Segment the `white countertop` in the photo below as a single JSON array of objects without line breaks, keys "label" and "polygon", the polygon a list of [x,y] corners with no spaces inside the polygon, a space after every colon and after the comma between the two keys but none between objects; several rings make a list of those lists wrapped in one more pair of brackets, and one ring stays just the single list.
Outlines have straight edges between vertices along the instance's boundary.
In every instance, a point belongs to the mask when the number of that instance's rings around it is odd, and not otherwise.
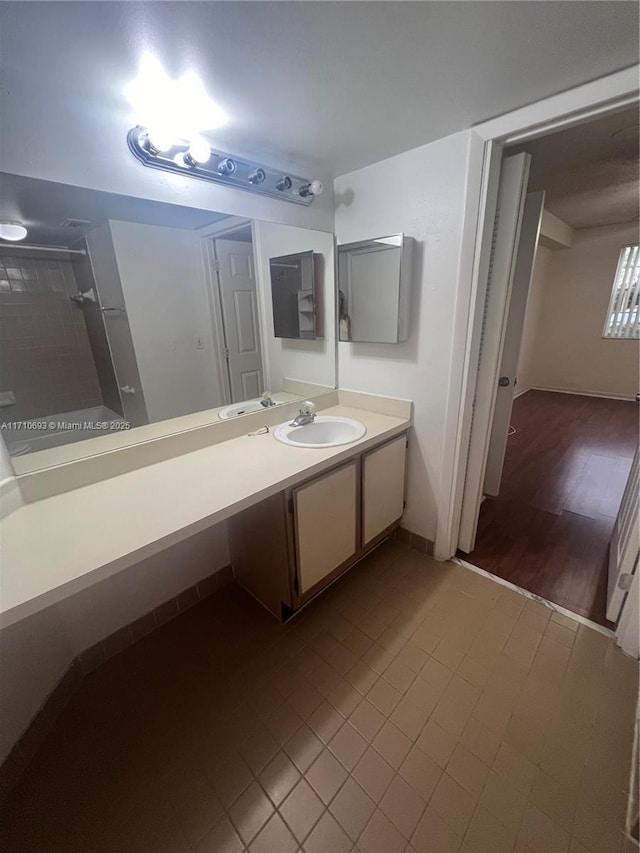
[{"label": "white countertop", "polygon": [[270,434],[238,437],[22,506],[2,521],[0,528],[1,582],[0,587],[0,627],[5,627],[186,538],[287,487],[301,481],[409,427],[411,419],[340,405],[323,410],[322,414],[349,417],[363,422],[368,430],[365,436],[352,444],[323,449],[297,448],[281,444]]}]

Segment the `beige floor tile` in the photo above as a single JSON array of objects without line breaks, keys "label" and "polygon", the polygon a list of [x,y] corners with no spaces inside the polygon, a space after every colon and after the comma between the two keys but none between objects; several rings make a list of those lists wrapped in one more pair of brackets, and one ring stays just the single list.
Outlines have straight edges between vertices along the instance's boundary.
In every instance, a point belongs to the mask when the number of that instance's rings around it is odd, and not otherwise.
[{"label": "beige floor tile", "polygon": [[354,710],[348,720],[367,742],[371,742],[384,723],[386,718],[367,698],[364,698]]},{"label": "beige floor tile", "polygon": [[336,688],[330,692],[327,698],[330,704],[335,707],[340,714],[346,718],[349,716],[362,699],[361,694],[350,684],[343,680]]},{"label": "beige floor tile", "polygon": [[301,773],[305,773],[323,749],[323,744],[320,740],[307,725],[303,725],[284,746],[286,752]]},{"label": "beige floor tile", "polygon": [[300,777],[299,771],[284,752],[280,751],[263,770],[259,777],[260,783],[274,804],[279,806],[296,784]]},{"label": "beige floor tile", "polygon": [[305,853],[340,853],[348,853],[352,848],[352,843],[348,836],[329,812],[325,812],[316,825],[304,843],[304,849]]},{"label": "beige floor tile", "polygon": [[622,829],[617,826],[614,821],[608,820],[605,816],[591,808],[586,802],[579,802],[576,812],[576,816],[572,835],[587,848],[590,853],[619,853],[623,842],[624,834]]},{"label": "beige floor tile", "polygon": [[343,723],[344,719],[338,711],[326,701],[323,701],[307,720],[307,723],[324,744],[328,743]]},{"label": "beige floor tile", "polygon": [[335,797],[330,806],[331,812],[347,835],[355,842],[362,832],[375,810],[375,804],[360,785],[353,778],[349,778]]},{"label": "beige floor tile", "polygon": [[397,690],[404,695],[416,677],[416,672],[401,660],[397,656],[390,664],[384,672],[383,675],[384,680],[388,682]]},{"label": "beige floor tile", "polygon": [[412,642],[408,642],[398,654],[396,659],[405,665],[416,674],[419,674],[427,662],[428,658],[428,654]]},{"label": "beige floor tile", "polygon": [[206,771],[217,795],[224,807],[228,808],[237,798],[253,781],[253,776],[247,764],[238,754],[216,763]]},{"label": "beige floor tile", "polygon": [[476,661],[466,654],[457,670],[457,674],[466,681],[478,689],[482,690],[486,684],[491,673],[491,669]]},{"label": "beige floor tile", "polygon": [[498,751],[501,741],[501,735],[497,734],[489,729],[481,722],[473,716],[468,722],[459,742],[465,746],[475,755],[488,766],[492,766]]},{"label": "beige floor tile", "polygon": [[303,720],[287,701],[281,707],[270,715],[266,721],[266,725],[281,746],[288,741],[303,724]]},{"label": "beige floor tile", "polygon": [[428,802],[439,781],[443,771],[438,764],[418,747],[413,745],[399,769],[399,773],[424,800]]},{"label": "beige floor tile", "polygon": [[411,840],[412,847],[419,853],[458,853],[462,843],[462,839],[430,805],[421,819]]},{"label": "beige floor tile", "polygon": [[527,722],[514,715],[512,715],[503,735],[504,742],[511,746],[535,764],[537,764],[546,739],[546,729],[544,725]]},{"label": "beige floor tile", "polygon": [[323,803],[307,782],[302,778],[279,809],[281,814],[297,839],[300,843],[305,839],[324,811]]},{"label": "beige floor tile", "polygon": [[218,822],[209,832],[206,836],[195,848],[195,853],[241,853],[245,850],[245,846],[228,818],[224,816]]},{"label": "beige floor tile", "polygon": [[504,654],[518,663],[528,668],[532,663],[540,643],[542,635],[539,631],[535,630],[527,624],[524,624],[519,621],[514,628],[504,647]]},{"label": "beige floor tile", "polygon": [[558,742],[548,738],[540,753],[539,766],[542,771],[548,774],[565,787],[571,790],[577,790],[581,782],[584,768],[584,755],[580,753],[569,752]]},{"label": "beige floor tile", "polygon": [[387,721],[374,740],[372,745],[389,764],[397,770],[406,756],[412,744],[408,737],[404,734],[392,723]]},{"label": "beige floor tile", "polygon": [[383,678],[379,678],[371,687],[367,694],[367,698],[386,718],[390,715],[402,697],[401,693]]},{"label": "beige floor tile", "polygon": [[[578,799],[577,791],[566,788],[555,779],[542,771],[538,771],[530,795],[530,803],[536,807],[561,827],[568,832],[572,831]],[[602,788],[601,784],[596,783],[598,789]]]},{"label": "beige floor tile", "polygon": [[570,840],[569,834],[546,815],[530,803],[526,810],[518,835],[530,848],[535,853],[568,853]]},{"label": "beige floor tile", "polygon": [[374,640],[369,636],[358,628],[354,627],[342,641],[347,648],[359,657],[365,653],[371,646]]},{"label": "beige floor tile", "polygon": [[422,732],[416,741],[416,745],[436,762],[443,769],[446,767],[457,742],[457,738],[434,721],[430,719],[425,726]]},{"label": "beige floor tile", "polygon": [[311,766],[304,776],[309,783],[327,806],[344,782],[348,775],[341,764],[329,750],[325,749]]},{"label": "beige floor tile", "polygon": [[535,765],[519,752],[507,744],[503,742],[500,747],[493,765],[493,770],[497,773],[503,775],[514,786],[528,794],[533,786],[537,769]]},{"label": "beige floor tile", "polygon": [[429,802],[430,807],[434,809],[461,838],[464,836],[476,805],[476,799],[456,781],[445,772],[441,778]]},{"label": "beige floor tile", "polygon": [[524,624],[538,632],[543,633],[551,617],[553,611],[544,605],[534,601],[528,600],[518,620],[519,624]]},{"label": "beige floor tile", "polygon": [[364,663],[358,662],[346,675],[346,680],[362,695],[366,695],[377,682],[379,678],[378,674],[372,669]]},{"label": "beige floor tile", "polygon": [[476,799],[480,796],[490,772],[490,768],[462,744],[458,742],[447,766],[447,773],[472,795]]},{"label": "beige floor tile", "polygon": [[527,804],[527,793],[514,786],[508,778],[500,774],[492,772],[488,778],[480,798],[480,805],[496,817],[509,828],[517,830],[521,823]]},{"label": "beige floor tile", "polygon": [[406,693],[404,698],[416,705],[429,714],[433,712],[444,691],[444,686],[438,686],[428,683],[419,675],[415,680]]},{"label": "beige floor tile", "polygon": [[433,658],[453,671],[459,667],[467,653],[470,643],[462,641],[454,635],[446,634],[440,641],[432,653]]},{"label": "beige floor tile", "polygon": [[416,740],[430,716],[429,712],[413,703],[409,698],[405,696],[396,707],[389,719],[395,725],[412,741]]},{"label": "beige floor tile", "polygon": [[431,720],[438,724],[452,735],[457,741],[461,736],[471,715],[471,710],[462,706],[456,702],[443,696],[438,703],[431,716]]},{"label": "beige floor tile", "polygon": [[393,659],[389,652],[377,643],[374,643],[366,653],[362,656],[361,661],[371,668],[379,675],[381,675]]},{"label": "beige floor tile", "polygon": [[398,774],[391,783],[380,803],[380,807],[394,825],[407,839],[411,837],[426,806],[426,801]]},{"label": "beige floor tile", "polygon": [[256,837],[249,847],[250,853],[293,853],[298,850],[298,843],[280,816],[276,812]]},{"label": "beige floor tile", "polygon": [[578,630],[580,623],[576,620],[568,617],[563,614],[554,611],[551,616],[549,624],[556,624],[570,631],[575,634]]},{"label": "beige floor tile", "polygon": [[364,853],[403,853],[407,845],[406,839],[378,807],[358,840],[358,849]]},{"label": "beige floor tile", "polygon": [[501,700],[482,693],[478,702],[473,711],[473,717],[483,724],[487,728],[501,737],[505,730],[511,716],[511,709],[503,704]]},{"label": "beige floor tile", "polygon": [[276,754],[279,750],[279,744],[273,735],[269,732],[265,726],[260,726],[248,740],[241,746],[240,751],[255,775],[258,775],[262,770]]},{"label": "beige floor tile", "polygon": [[482,806],[478,806],[470,822],[465,838],[466,844],[476,853],[511,853],[516,840],[516,830],[508,827],[494,815]]},{"label": "beige floor tile", "polygon": [[363,788],[376,805],[382,797],[393,777],[395,772],[389,763],[384,760],[380,754],[371,747],[369,747],[357,764],[352,773],[353,777]]},{"label": "beige floor tile", "polygon": [[367,743],[349,722],[346,721],[329,743],[329,748],[347,770],[351,771],[355,766],[367,748]]},{"label": "beige floor tile", "polygon": [[245,844],[250,843],[274,812],[274,806],[258,783],[254,782],[236,801],[229,811],[232,822]]}]

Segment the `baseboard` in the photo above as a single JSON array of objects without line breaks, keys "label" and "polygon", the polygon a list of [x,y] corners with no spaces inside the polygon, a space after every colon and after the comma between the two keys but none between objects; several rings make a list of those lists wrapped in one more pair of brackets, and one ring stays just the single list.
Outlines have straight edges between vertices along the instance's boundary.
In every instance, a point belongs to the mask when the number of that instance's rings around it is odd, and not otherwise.
[{"label": "baseboard", "polygon": [[522,396],[531,390],[533,390],[529,387],[525,388],[523,388],[515,392],[513,396],[513,399],[515,399],[521,396]]},{"label": "baseboard", "polygon": [[50,733],[57,719],[79,687],[85,677],[119,653],[139,642],[171,620],[231,583],[233,579],[233,568],[228,565],[150,611],[135,621],[119,629],[75,657],[62,677],[0,767],[0,802],[10,792],[35,756]]},{"label": "baseboard", "polygon": [[629,395],[620,395],[610,394],[599,391],[577,390],[573,389],[544,386],[533,386],[526,390],[546,391],[555,393],[559,393],[571,395],[591,397],[635,402],[635,394]]},{"label": "baseboard", "polygon": [[434,543],[422,536],[411,531],[401,526],[393,532],[393,539],[407,545],[411,548],[433,557],[434,549]]}]

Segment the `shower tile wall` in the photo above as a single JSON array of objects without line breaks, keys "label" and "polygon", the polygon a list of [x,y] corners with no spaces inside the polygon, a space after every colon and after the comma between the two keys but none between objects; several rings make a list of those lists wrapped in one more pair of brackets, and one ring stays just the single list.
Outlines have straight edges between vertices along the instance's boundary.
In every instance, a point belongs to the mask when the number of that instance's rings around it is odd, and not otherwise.
[{"label": "shower tile wall", "polygon": [[103,398],[81,307],[69,298],[77,289],[71,262],[59,255],[40,257],[16,257],[0,249],[0,391],[14,391],[17,404],[0,410],[0,422],[42,417],[73,410],[103,405]]}]

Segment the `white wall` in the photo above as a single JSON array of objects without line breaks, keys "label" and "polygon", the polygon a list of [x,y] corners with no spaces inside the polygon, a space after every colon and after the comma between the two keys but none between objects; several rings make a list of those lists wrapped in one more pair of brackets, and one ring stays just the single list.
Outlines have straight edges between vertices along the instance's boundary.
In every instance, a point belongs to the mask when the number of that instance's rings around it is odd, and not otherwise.
[{"label": "white wall", "polygon": [[337,243],[357,241],[402,231],[416,240],[415,247],[410,339],[404,344],[373,344],[339,343],[339,385],[344,388],[413,399],[414,403],[414,434],[410,442],[408,470],[408,491],[404,525],[433,541],[439,527],[448,519],[452,474],[447,456],[453,436],[447,434],[447,413],[454,402],[449,398],[453,374],[461,373],[466,329],[459,328],[459,300],[465,296],[458,292],[462,242],[473,237],[477,207],[477,168],[470,174],[471,134],[462,132],[335,179]]},{"label": "white wall", "polygon": [[533,318],[527,317],[527,342],[520,359],[519,375],[524,374],[523,387],[546,388],[633,399],[639,389],[639,341],[602,339],[602,333],[620,252],[623,245],[638,241],[638,225],[632,223],[575,231],[573,245],[569,248],[551,252],[537,285],[534,300]]},{"label": "white wall", "polygon": [[[302,228],[287,227],[265,222],[254,222],[254,249],[256,257],[256,274],[266,386],[268,390],[277,391],[282,390],[284,377],[334,387],[335,383],[335,304],[334,241],[333,234]],[[316,340],[287,340],[274,337],[269,258],[311,250],[322,255],[324,267],[324,338]]]},{"label": "white wall", "polygon": [[0,681],[2,688],[0,731],[0,762],[2,762],[78,654],[228,564],[229,560],[226,526],[223,522],[63,601],[0,631]]},{"label": "white wall", "polygon": [[[200,239],[193,231],[127,222],[109,221],[146,407],[150,421],[155,422],[219,406],[225,401],[218,383],[211,318],[209,312]],[[201,350],[196,347],[196,337],[201,338],[204,346]]]},{"label": "white wall", "polygon": [[516,375],[517,382],[516,393],[522,393],[533,386],[533,375],[534,359],[536,348],[536,337],[542,313],[546,276],[552,252],[549,248],[539,245],[536,254],[533,273],[527,302]]}]

